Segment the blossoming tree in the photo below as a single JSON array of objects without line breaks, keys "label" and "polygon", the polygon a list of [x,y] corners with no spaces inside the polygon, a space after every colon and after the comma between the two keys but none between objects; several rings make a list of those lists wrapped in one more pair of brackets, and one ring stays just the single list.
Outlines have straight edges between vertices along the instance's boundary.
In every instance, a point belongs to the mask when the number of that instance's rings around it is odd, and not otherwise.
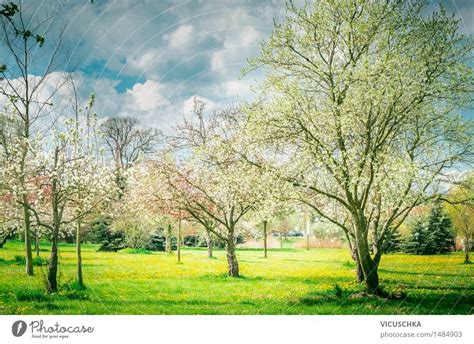
[{"label": "blossoming tree", "polygon": [[[238,224],[261,201],[262,197],[258,175],[254,173],[254,167],[244,163],[240,160],[239,156],[235,154],[233,144],[237,142],[238,134],[235,118],[236,109],[228,109],[205,116],[204,111],[205,103],[195,99],[194,114],[197,118],[185,121],[183,125],[179,126],[175,136],[168,139],[169,146],[161,160],[157,165],[162,180],[166,181],[165,196],[174,207],[199,223],[220,239],[226,243],[228,267],[228,275],[232,277],[239,277],[239,268],[235,249]],[[175,157],[174,161],[169,156]]]},{"label": "blossoming tree", "polygon": [[264,67],[266,78],[258,91],[259,99],[247,109],[247,132],[268,156],[266,166],[273,169],[294,188],[300,201],[310,207],[322,218],[338,226],[347,234],[368,293],[384,295],[379,285],[378,268],[382,253],[381,246],[388,231],[401,225],[411,209],[435,194],[439,176],[449,169],[458,166],[472,150],[472,124],[459,116],[457,110],[471,103],[473,87],[473,71],[467,60],[472,54],[471,44],[459,31],[459,21],[440,10],[426,15],[426,2],[400,1],[321,1],[298,8],[289,3],[286,21],[276,25],[271,36],[262,46],[261,55],[252,60],[249,69]]},{"label": "blossoming tree", "polygon": [[104,206],[109,200],[115,185],[113,175],[101,156],[97,146],[97,141],[94,137],[96,132],[95,120],[90,111],[93,104],[93,98],[90,99],[84,118],[79,117],[78,110],[73,117],[67,119],[52,131],[53,135],[47,138],[47,142],[43,141],[39,145],[40,149],[35,156],[35,164],[38,177],[35,180],[38,199],[34,205],[29,207],[35,218],[36,224],[49,230],[52,238],[51,251],[47,274],[48,290],[54,293],[58,288],[57,282],[58,262],[58,241],[61,227],[72,223],[76,223],[77,265],[77,283],[83,288],[81,248],[81,225],[84,218],[88,215]]}]

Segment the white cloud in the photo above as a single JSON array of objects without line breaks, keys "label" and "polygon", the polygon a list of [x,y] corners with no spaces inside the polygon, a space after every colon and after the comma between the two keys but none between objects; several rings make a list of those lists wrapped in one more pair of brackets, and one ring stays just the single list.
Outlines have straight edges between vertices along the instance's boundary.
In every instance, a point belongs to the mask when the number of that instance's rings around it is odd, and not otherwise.
[{"label": "white cloud", "polygon": [[[225,81],[235,80],[246,63],[247,58],[258,55],[257,43],[269,35],[273,25],[272,19],[284,8],[284,0],[276,0],[270,4],[263,5],[256,0],[248,1],[243,4],[237,4],[234,0],[187,2],[182,3],[126,0],[120,1],[104,0],[100,6],[87,6],[70,2],[64,7],[65,13],[80,13],[81,15],[72,17],[68,37],[75,42],[79,39],[75,53],[85,61],[83,71],[90,67],[97,74],[97,64],[107,69],[107,74],[116,73],[119,80],[122,75],[157,80],[168,85],[186,81],[187,88],[182,90],[182,94],[174,94],[178,97],[185,97],[193,93],[199,93],[201,88],[211,88]],[[197,77],[187,82],[192,75]]]},{"label": "white cloud", "polygon": [[139,83],[135,84],[132,88],[126,91],[126,95],[131,98],[132,102],[131,106],[137,108],[142,111],[148,111],[153,110],[168,104],[168,101],[161,93],[164,87],[159,83],[152,80],[148,80],[143,83]]},{"label": "white cloud", "polygon": [[262,40],[264,36],[262,32],[257,30],[254,28],[243,28],[238,31],[237,35],[228,36],[225,38],[224,45],[225,48],[238,47],[245,47],[257,44],[261,40]]},{"label": "white cloud", "polygon": [[127,60],[128,66],[133,69],[142,72],[150,67],[153,63],[157,61],[160,53],[160,49],[154,49],[154,48],[147,51],[143,54],[137,57],[134,56]]},{"label": "white cloud", "polygon": [[221,50],[213,53],[212,52],[211,63],[211,69],[216,70],[214,69],[219,69],[225,66],[226,58],[226,52],[225,50]]},{"label": "white cloud", "polygon": [[[30,115],[32,118],[43,117],[56,117],[72,108],[73,101],[70,83],[68,81],[68,73],[64,72],[52,72],[43,79],[41,76],[31,75],[28,76],[28,82],[30,87],[29,94],[31,102]],[[8,84],[5,80],[0,81],[0,87],[5,89],[6,92],[12,95],[18,93],[21,95],[25,93],[25,83],[21,77],[16,79],[10,79]],[[13,108],[10,102],[5,96],[0,96],[0,108],[7,107]],[[22,111],[23,107],[19,101],[15,104]]]},{"label": "white cloud", "polygon": [[169,46],[173,48],[191,39],[194,31],[194,27],[191,25],[183,25],[170,34],[167,34],[163,35],[163,39],[169,41]]},{"label": "white cloud", "polygon": [[[81,59],[81,70],[85,72],[77,82],[77,86],[81,88],[81,97],[85,99],[93,91],[96,95],[95,109],[100,116],[135,116],[145,125],[153,125],[161,128],[177,122],[180,115],[192,110],[192,94],[197,94],[208,103],[208,110],[217,103],[224,104],[228,101],[247,99],[250,94],[247,81],[237,80],[241,68],[245,66],[247,58],[258,54],[256,43],[267,36],[272,30],[273,9],[284,9],[284,0],[278,0],[267,6],[255,0],[238,5],[234,0],[187,2],[169,2],[125,0],[121,1],[105,0],[93,6],[68,1],[61,9],[61,14],[71,17],[65,39],[71,40],[74,56]],[[127,90],[118,92],[117,85],[126,85]],[[146,80],[139,83],[131,82],[136,76],[136,80]]]}]

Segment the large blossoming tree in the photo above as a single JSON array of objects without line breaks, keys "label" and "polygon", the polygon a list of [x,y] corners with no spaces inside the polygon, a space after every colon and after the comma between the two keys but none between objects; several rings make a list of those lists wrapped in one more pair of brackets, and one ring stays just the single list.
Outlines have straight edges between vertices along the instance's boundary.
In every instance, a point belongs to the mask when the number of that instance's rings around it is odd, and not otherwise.
[{"label": "large blossoming tree", "polygon": [[261,55],[251,61],[250,69],[263,67],[267,75],[259,90],[259,98],[247,111],[247,132],[257,146],[266,150],[266,167],[272,169],[293,186],[299,201],[310,207],[322,218],[336,225],[346,233],[360,273],[369,293],[384,294],[379,285],[378,268],[382,253],[381,247],[388,233],[401,225],[411,209],[436,193],[439,177],[448,170],[460,165],[472,151],[472,125],[457,114],[459,109],[470,104],[473,90],[473,71],[468,62],[473,50],[468,39],[460,33],[458,21],[441,10],[427,14],[425,1],[337,1],[320,0],[299,9],[289,4],[286,20],[275,27],[271,37],[262,44]]}]

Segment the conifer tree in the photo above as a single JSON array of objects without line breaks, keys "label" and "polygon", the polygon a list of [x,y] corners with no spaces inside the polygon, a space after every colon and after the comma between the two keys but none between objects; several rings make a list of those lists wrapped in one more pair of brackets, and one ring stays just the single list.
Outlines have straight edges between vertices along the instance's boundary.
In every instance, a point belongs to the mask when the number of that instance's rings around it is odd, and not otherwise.
[{"label": "conifer tree", "polygon": [[428,219],[427,230],[428,231],[427,236],[426,250],[425,254],[445,254],[451,252],[454,247],[454,237],[452,227],[452,222],[445,212],[440,202],[437,202],[432,208]]},{"label": "conifer tree", "polygon": [[406,253],[417,254],[425,254],[427,240],[427,236],[428,232],[426,228],[425,219],[419,218],[414,224],[409,237],[407,239],[404,244],[404,250]]},{"label": "conifer tree", "polygon": [[400,251],[401,249],[402,240],[401,235],[398,229],[393,229],[389,231],[388,231],[384,239],[383,246],[382,244],[382,249],[384,253],[391,253]]},{"label": "conifer tree", "polygon": [[404,250],[406,253],[419,254],[446,254],[453,250],[454,246],[454,238],[451,219],[446,215],[440,202],[436,202],[430,210],[428,217],[419,218],[415,223],[413,227],[410,235],[404,245]]}]

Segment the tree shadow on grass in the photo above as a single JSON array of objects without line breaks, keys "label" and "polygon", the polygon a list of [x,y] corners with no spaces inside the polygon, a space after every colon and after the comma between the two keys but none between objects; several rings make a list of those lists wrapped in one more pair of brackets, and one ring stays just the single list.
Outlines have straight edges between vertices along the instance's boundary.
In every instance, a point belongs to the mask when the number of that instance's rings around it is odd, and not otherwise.
[{"label": "tree shadow on grass", "polygon": [[[107,266],[107,264],[95,263],[82,263],[82,267],[94,267]],[[60,265],[65,266],[71,267],[75,267],[77,266],[77,262],[73,262],[69,263],[64,262]]]},{"label": "tree shadow on grass", "polygon": [[359,292],[355,289],[344,290],[340,293],[336,295],[333,289],[322,291],[311,292],[293,302],[297,306],[322,308],[331,310],[332,314],[347,314],[349,310],[357,310],[357,314],[465,314],[471,314],[474,301],[474,293],[467,293],[449,292],[440,294],[435,292],[431,293],[421,293],[416,291],[417,288],[412,288],[407,291],[407,296],[400,299],[388,299],[364,294]]},{"label": "tree shadow on grass", "polygon": [[379,272],[391,274],[402,274],[407,275],[430,276],[449,277],[453,277],[466,276],[462,274],[447,273],[427,272],[415,272],[403,270],[392,270],[381,268],[379,268]]},{"label": "tree shadow on grass", "polygon": [[405,283],[401,284],[395,281],[391,282],[389,281],[385,281],[384,284],[388,286],[394,287],[398,289],[400,288],[407,289],[418,290],[422,290],[455,291],[474,291],[474,286],[452,285],[429,285],[417,284],[417,285]]},{"label": "tree shadow on grass", "polygon": [[251,281],[256,281],[265,280],[266,278],[262,276],[249,276],[241,274],[239,277],[231,277],[226,273],[222,273],[218,274],[206,274],[195,277],[191,279],[200,280],[210,281],[221,282],[230,282]]},{"label": "tree shadow on grass", "polygon": [[340,261],[322,260],[306,259],[296,259],[286,258],[284,259],[280,259],[280,261],[281,261],[300,262],[311,263],[320,263],[334,265],[340,265],[341,263]]}]

